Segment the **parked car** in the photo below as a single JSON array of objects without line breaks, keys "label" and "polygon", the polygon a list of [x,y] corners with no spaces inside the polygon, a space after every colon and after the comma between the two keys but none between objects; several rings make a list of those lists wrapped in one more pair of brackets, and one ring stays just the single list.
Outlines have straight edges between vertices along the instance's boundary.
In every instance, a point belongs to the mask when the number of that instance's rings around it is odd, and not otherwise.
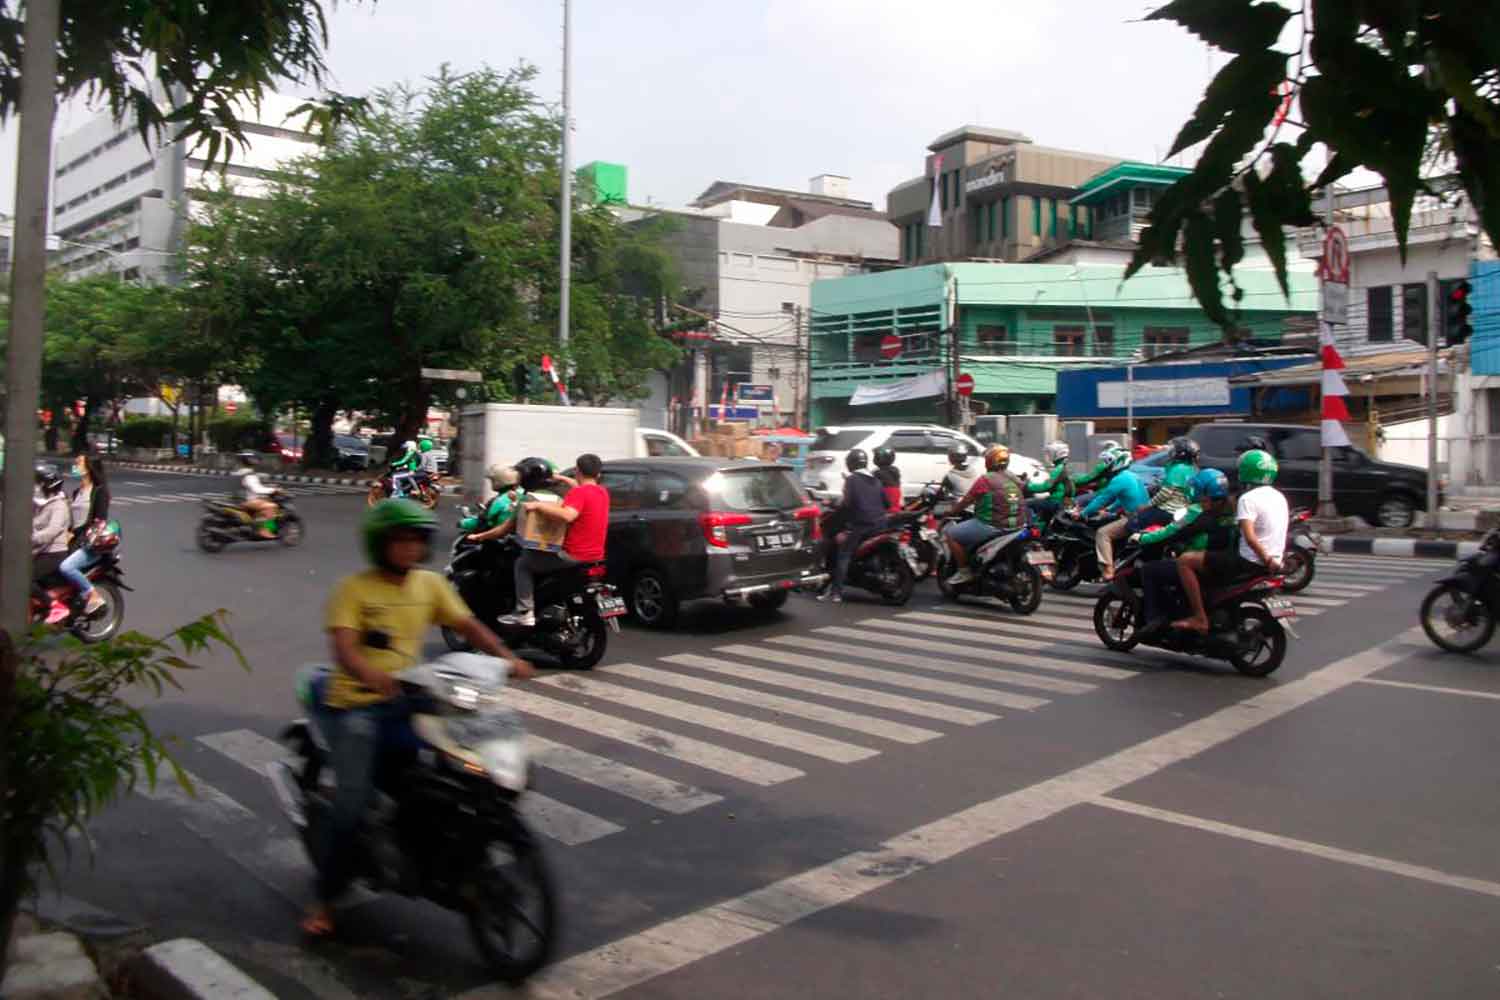
[{"label": "parked car", "polygon": [[[896,453],[896,467],[900,470],[903,493],[908,498],[918,495],[925,484],[941,481],[949,469],[948,454],[954,447],[962,447],[978,462],[984,448],[971,436],[936,425],[882,425],[848,426],[826,426],[819,430],[808,454],[802,473],[802,484],[817,495],[841,495],[846,474],[845,457],[849,451],[859,448],[871,453],[879,446],[890,446]],[[1035,459],[1012,453],[1009,470],[1025,480],[1042,475],[1042,466]]]},{"label": "parked car", "polygon": [[347,471],[364,470],[370,466],[370,453],[368,444],[362,438],[352,435],[334,434],[335,464],[336,469]]},{"label": "parked car", "polygon": [[653,428],[637,428],[637,436],[640,447],[639,454],[644,457],[697,457],[701,454],[690,444],[678,436],[667,431]]},{"label": "parked car", "polygon": [[671,627],[685,601],[714,597],[763,609],[783,607],[791,590],[818,587],[827,579],[819,563],[818,506],[811,504],[787,465],[709,457],[650,457],[605,462],[601,480],[612,496],[607,548],[608,573],[639,622],[654,627]]},{"label": "parked car", "polygon": [[300,464],[303,459],[303,442],[295,435],[290,433],[278,432],[269,437],[263,451],[278,456],[282,465],[291,465]]},{"label": "parked car", "polygon": [[[1222,469],[1235,485],[1238,454],[1248,436],[1258,436],[1270,443],[1280,468],[1276,483],[1294,507],[1314,507],[1317,501],[1319,469],[1322,449],[1320,428],[1300,425],[1249,423],[1205,423],[1193,428],[1188,435],[1200,446],[1200,466]],[[1426,509],[1427,471],[1418,467],[1379,461],[1352,446],[1333,450],[1333,499],[1342,515],[1358,515],[1375,526],[1406,527],[1413,523],[1417,511]]]}]

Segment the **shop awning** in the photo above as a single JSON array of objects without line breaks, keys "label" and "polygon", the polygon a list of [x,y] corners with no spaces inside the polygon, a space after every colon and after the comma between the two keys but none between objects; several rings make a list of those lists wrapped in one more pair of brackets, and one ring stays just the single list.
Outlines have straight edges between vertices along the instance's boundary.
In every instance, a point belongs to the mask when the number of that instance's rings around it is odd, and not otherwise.
[{"label": "shop awning", "polygon": [[[1366,379],[1381,380],[1398,378],[1419,377],[1424,374],[1428,361],[1426,351],[1418,345],[1411,349],[1347,356],[1342,374],[1346,383],[1357,383]],[[1233,376],[1228,381],[1233,385],[1259,387],[1284,387],[1322,384],[1322,361],[1316,361],[1311,363]],[[1448,368],[1444,353],[1439,354],[1439,374],[1447,374]]]}]

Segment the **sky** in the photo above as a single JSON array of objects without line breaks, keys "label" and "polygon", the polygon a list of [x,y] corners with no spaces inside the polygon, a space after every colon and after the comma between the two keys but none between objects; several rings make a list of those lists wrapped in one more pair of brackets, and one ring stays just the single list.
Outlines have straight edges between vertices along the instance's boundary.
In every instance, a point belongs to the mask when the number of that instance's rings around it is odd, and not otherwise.
[{"label": "sky", "polygon": [[[631,201],[680,207],[718,179],[805,190],[810,177],[825,172],[849,176],[851,194],[883,208],[887,190],[922,173],[926,144],[959,125],[978,124],[1021,131],[1040,144],[1149,161],[1159,160],[1201,95],[1219,58],[1176,25],[1140,21],[1155,4],[1134,0],[711,0],[572,1],[574,164],[600,159],[628,165]],[[398,81],[419,81],[445,62],[457,70],[531,62],[541,71],[535,86],[544,99],[561,100],[561,0],[341,0],[331,13],[328,58],[334,89],[358,94]],[[0,130],[0,211],[13,203],[15,122]],[[88,110],[71,105],[58,113],[59,135],[84,122]]]}]

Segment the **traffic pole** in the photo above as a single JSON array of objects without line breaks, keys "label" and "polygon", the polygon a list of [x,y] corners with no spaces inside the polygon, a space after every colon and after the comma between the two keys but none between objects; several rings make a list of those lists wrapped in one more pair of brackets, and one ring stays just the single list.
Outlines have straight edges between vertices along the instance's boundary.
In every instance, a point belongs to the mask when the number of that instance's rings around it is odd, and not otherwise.
[{"label": "traffic pole", "polygon": [[1443,304],[1439,298],[1440,282],[1436,271],[1428,271],[1426,280],[1427,292],[1428,388],[1427,399],[1428,429],[1428,469],[1426,499],[1428,513],[1434,527],[1441,531],[1441,517],[1438,507],[1438,339],[1441,324]]},{"label": "traffic pole", "polygon": [[572,179],[571,156],[571,9],[570,0],[563,0],[563,42],[561,168],[559,324],[559,347],[565,353],[568,347],[570,336],[571,236]]}]

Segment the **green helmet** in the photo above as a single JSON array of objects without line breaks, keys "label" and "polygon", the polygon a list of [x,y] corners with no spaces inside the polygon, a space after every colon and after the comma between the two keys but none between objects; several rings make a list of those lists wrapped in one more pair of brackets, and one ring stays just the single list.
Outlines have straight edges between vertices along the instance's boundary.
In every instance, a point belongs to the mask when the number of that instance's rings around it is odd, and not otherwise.
[{"label": "green helmet", "polygon": [[418,450],[424,453],[432,451],[434,446],[432,440],[424,438],[419,441]]},{"label": "green helmet", "polygon": [[361,526],[362,540],[367,557],[373,565],[380,567],[385,565],[384,548],[386,538],[392,531],[400,529],[415,529],[430,534],[436,530],[437,524],[435,516],[421,505],[407,499],[387,499],[376,504],[365,513]]},{"label": "green helmet", "polygon": [[1239,481],[1243,484],[1252,485],[1266,485],[1274,482],[1279,470],[1277,460],[1269,453],[1258,448],[1246,452],[1240,457],[1237,472]]}]

